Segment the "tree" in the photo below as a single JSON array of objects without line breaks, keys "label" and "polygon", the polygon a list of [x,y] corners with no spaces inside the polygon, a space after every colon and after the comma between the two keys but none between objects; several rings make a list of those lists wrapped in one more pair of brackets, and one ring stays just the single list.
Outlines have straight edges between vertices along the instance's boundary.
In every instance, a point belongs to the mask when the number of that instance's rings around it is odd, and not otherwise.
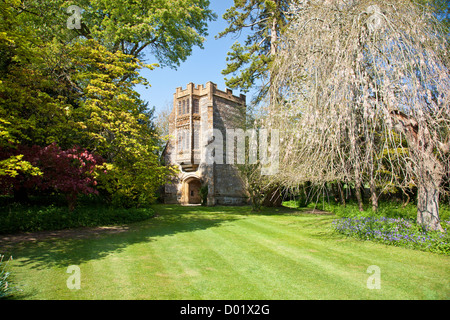
[{"label": "tree", "polygon": [[[209,0],[148,0],[138,1],[118,0],[114,1],[108,0],[84,0],[78,1],[56,0],[25,0],[16,3],[17,11],[27,13],[27,23],[37,26],[38,36],[48,40],[56,36],[63,41],[79,38],[96,40],[111,52],[120,51],[135,58],[142,57],[145,51],[155,57],[161,65],[177,66],[191,54],[194,46],[202,47],[207,31],[207,22],[213,20],[217,17],[209,8]],[[66,13],[70,5],[75,5],[82,9],[81,13],[80,28],[66,29],[66,25],[71,13]]]},{"label": "tree", "polygon": [[168,102],[167,102],[163,108],[158,114],[156,117],[155,121],[155,125],[157,129],[158,135],[162,137],[160,142],[163,147],[164,147],[169,139],[169,129],[170,117],[173,107],[172,103]]},{"label": "tree", "polygon": [[252,210],[256,212],[260,212],[264,200],[267,195],[268,191],[273,190],[273,185],[270,180],[267,176],[262,175],[261,168],[261,163],[259,162],[252,164],[249,163],[236,165],[240,176],[244,184],[244,187],[248,194],[252,206]]},{"label": "tree", "polygon": [[[148,111],[147,104],[143,102],[133,88],[135,83],[146,83],[146,80],[138,76],[139,67],[153,68],[144,64],[138,59],[120,52],[111,53],[105,47],[94,40],[88,40],[84,43],[78,43],[73,46],[74,57],[72,63],[77,73],[73,75],[73,79],[83,88],[83,94],[78,107],[72,110],[73,120],[83,145],[87,146],[104,157],[106,161],[104,165],[105,174],[99,173],[99,187],[106,191],[114,204],[122,206],[139,206],[151,203],[156,197],[156,191],[169,175],[173,174],[173,169],[159,164],[155,129],[151,122],[152,112]],[[131,75],[134,81],[123,80],[125,75]]]},{"label": "tree", "polygon": [[[280,187],[269,178],[269,174],[273,174],[273,170],[272,166],[277,162],[274,157],[276,153],[272,151],[275,145],[272,139],[275,139],[276,134],[271,133],[271,148],[267,145],[268,132],[261,128],[261,119],[257,117],[253,118],[251,115],[245,118],[245,127],[249,134],[249,140],[243,139],[241,147],[237,146],[233,152],[238,151],[236,168],[251,203],[253,211],[260,211],[262,206],[270,207],[277,206],[281,206],[281,200]],[[238,157],[242,157],[241,161]]]},{"label": "tree", "polygon": [[[377,160],[377,166],[381,167],[380,156],[370,156],[368,163],[366,155],[381,155],[385,149],[397,153],[390,161],[391,178],[402,177],[402,181],[398,180],[392,182],[405,187],[414,184],[418,186],[418,208],[417,223],[433,230],[442,230],[439,220],[439,195],[448,178],[450,143],[450,96],[448,90],[450,86],[448,39],[444,26],[427,7],[410,0],[401,0],[392,5],[388,1],[380,0],[375,3],[366,0],[344,1],[322,1],[310,1],[307,5],[290,10],[296,13],[274,63],[275,76],[273,84],[284,99],[283,103],[272,104],[268,113],[270,123],[287,131],[282,143],[284,147],[280,173],[277,177],[287,185],[309,180],[318,183],[335,180],[344,181],[358,175],[357,170],[364,172]],[[374,129],[383,139],[377,142],[371,133]],[[364,143],[364,152],[358,152],[358,138]],[[404,152],[403,140],[407,145],[408,151]]]},{"label": "tree", "polygon": [[64,108],[67,104],[55,94],[53,96],[50,92],[58,88],[58,84],[54,82],[41,70],[44,63],[43,54],[45,48],[41,40],[35,37],[33,31],[29,26],[21,24],[15,7],[19,5],[21,1],[11,0],[0,2],[0,125],[0,150],[6,158],[0,159],[0,174],[1,178],[15,177],[20,174],[28,174],[32,176],[39,176],[43,173],[24,159],[23,155],[4,152],[7,150],[16,149],[19,144],[31,142],[46,144],[54,142],[55,138],[62,129],[61,124],[65,116]]},{"label": "tree", "polygon": [[270,72],[271,63],[278,50],[278,40],[288,23],[290,1],[282,0],[235,0],[233,6],[227,10],[223,17],[230,25],[218,35],[218,39],[229,34],[240,34],[246,30],[249,30],[244,46],[237,42],[233,44],[227,58],[228,63],[226,69],[221,72],[224,76],[234,75],[225,82],[228,87],[241,89],[244,92],[248,92],[250,88],[256,84],[258,80],[267,81],[268,83],[262,85],[260,92],[254,101],[259,101],[267,94],[270,87]]},{"label": "tree", "polygon": [[175,66],[186,58],[193,46],[200,45],[206,30],[206,22],[215,17],[208,8],[209,2],[201,0],[183,1],[186,7],[180,6],[180,1],[147,1],[131,4],[126,1],[86,1],[79,4],[84,10],[82,14],[82,29],[70,30],[66,28],[68,2],[55,0],[45,2],[7,0],[0,2],[0,13],[4,19],[0,22],[0,113],[2,117],[0,125],[0,147],[3,154],[15,154],[12,158],[0,158],[0,174],[11,176],[24,173],[39,175],[39,169],[26,162],[22,154],[16,154],[12,151],[28,146],[46,147],[54,142],[64,150],[69,150],[77,145],[104,158],[103,170],[97,173],[98,188],[102,188],[115,204],[140,205],[153,201],[158,186],[173,172],[171,168],[163,167],[158,163],[155,129],[153,125],[152,112],[134,89],[137,84],[149,85],[147,81],[139,76],[139,70],[156,66],[146,64],[140,59],[145,49],[149,49],[163,64]]}]

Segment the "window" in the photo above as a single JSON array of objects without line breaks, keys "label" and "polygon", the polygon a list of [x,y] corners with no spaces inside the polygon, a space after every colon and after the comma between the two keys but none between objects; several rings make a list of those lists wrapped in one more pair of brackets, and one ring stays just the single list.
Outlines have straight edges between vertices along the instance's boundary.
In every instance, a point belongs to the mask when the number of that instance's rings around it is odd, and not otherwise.
[{"label": "window", "polygon": [[183,150],[188,150],[189,148],[189,134],[187,130],[184,130],[183,140],[184,138]]},{"label": "window", "polygon": [[185,129],[180,129],[178,132],[178,152],[181,152],[189,150],[189,131]]},{"label": "window", "polygon": [[198,130],[194,130],[194,140],[193,144],[194,144],[193,148],[194,150],[198,150],[199,149],[199,145],[200,141],[199,140],[199,132]]},{"label": "window", "polygon": [[[178,103],[178,116],[181,116],[186,115],[190,113],[190,99],[186,99],[182,100],[179,100]],[[198,113],[198,99],[196,102],[194,99],[194,104],[195,102],[197,103],[196,107],[193,104],[193,108],[196,108],[197,111],[195,112]]]},{"label": "window", "polygon": [[178,131],[178,142],[177,147],[178,145],[178,151],[182,151],[183,149],[182,142],[183,144],[182,132],[180,131]]},{"label": "window", "polygon": [[186,102],[186,109],[187,110],[185,110],[187,115],[188,113],[189,115],[189,99],[184,101]]},{"label": "window", "polygon": [[194,113],[198,114],[199,112],[199,100],[195,99],[193,101],[193,107],[192,105],[193,110],[193,114]]}]

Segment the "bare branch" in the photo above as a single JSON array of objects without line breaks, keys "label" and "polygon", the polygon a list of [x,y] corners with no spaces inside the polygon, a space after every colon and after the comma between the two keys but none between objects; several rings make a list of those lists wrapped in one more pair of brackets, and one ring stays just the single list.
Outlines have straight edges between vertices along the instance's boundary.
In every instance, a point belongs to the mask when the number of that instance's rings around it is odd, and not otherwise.
[{"label": "bare branch", "polygon": [[429,12],[409,0],[397,0],[394,6],[390,0],[351,0],[315,0],[291,9],[293,18],[289,29],[280,41],[280,48],[273,65],[273,88],[283,99],[271,101],[266,111],[269,124],[286,131],[281,148],[280,171],[276,178],[280,183],[293,186],[305,181],[320,183],[335,181],[352,181],[356,184],[367,183],[408,188],[413,184],[419,187],[420,221],[440,231],[436,210],[440,195],[449,178],[444,168],[450,161],[450,74],[447,63],[442,57],[448,55],[449,41],[438,20]]}]

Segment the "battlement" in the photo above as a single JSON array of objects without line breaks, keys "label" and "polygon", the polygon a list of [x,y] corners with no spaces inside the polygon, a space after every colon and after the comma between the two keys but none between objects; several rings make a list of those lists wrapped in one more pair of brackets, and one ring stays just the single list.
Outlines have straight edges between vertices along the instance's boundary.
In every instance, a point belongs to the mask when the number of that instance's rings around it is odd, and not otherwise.
[{"label": "battlement", "polygon": [[210,81],[205,84],[206,85],[200,84],[196,86],[192,83],[187,84],[186,90],[181,87],[176,88],[176,93],[173,94],[175,99],[183,98],[190,95],[200,97],[205,96],[209,96],[210,100],[215,96],[243,105],[247,104],[246,103],[246,95],[242,94],[238,96],[234,95],[233,94],[232,90],[227,88],[226,91],[219,90],[216,84]]}]

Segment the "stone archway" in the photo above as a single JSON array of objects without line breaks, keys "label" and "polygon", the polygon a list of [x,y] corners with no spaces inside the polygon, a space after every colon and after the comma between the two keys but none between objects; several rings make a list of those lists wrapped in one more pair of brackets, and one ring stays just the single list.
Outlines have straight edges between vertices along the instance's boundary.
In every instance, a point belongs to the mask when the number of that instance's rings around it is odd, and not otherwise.
[{"label": "stone archway", "polygon": [[201,199],[200,192],[201,184],[200,180],[196,179],[194,179],[188,184],[189,188],[189,199],[188,203],[191,204],[201,204]]},{"label": "stone archway", "polygon": [[183,199],[182,203],[185,204],[201,204],[201,198],[200,193],[201,183],[200,179],[199,179],[195,177],[191,177],[184,180],[182,189]]}]

